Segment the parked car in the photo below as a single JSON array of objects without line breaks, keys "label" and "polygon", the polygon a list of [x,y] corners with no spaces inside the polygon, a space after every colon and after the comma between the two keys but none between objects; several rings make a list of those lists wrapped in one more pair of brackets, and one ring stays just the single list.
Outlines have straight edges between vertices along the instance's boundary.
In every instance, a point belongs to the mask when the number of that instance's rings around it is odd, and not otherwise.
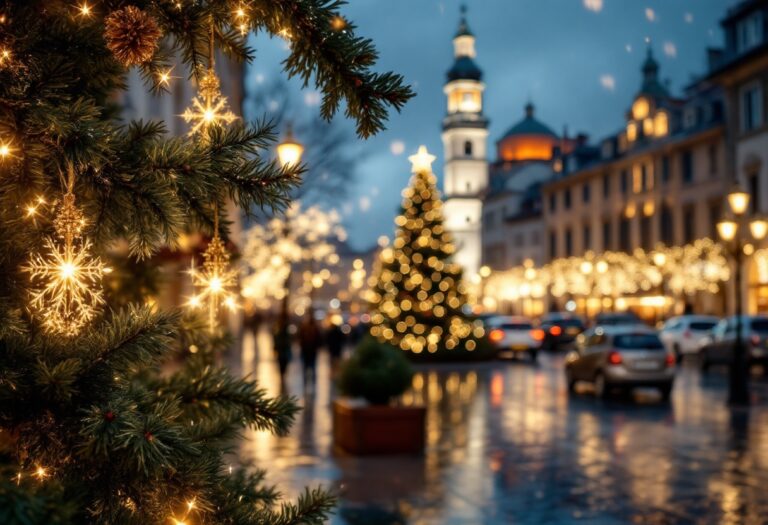
[{"label": "parked car", "polygon": [[595,318],[594,326],[623,326],[644,325],[643,321],[635,314],[632,312],[628,311],[626,312],[600,313]]},{"label": "parked car", "polygon": [[545,335],[543,345],[544,348],[551,349],[556,349],[565,345],[572,343],[579,334],[584,331],[585,327],[583,320],[569,313],[552,313],[547,314],[542,317],[540,326]]},{"label": "parked car", "polygon": [[660,332],[659,336],[668,350],[674,354],[678,362],[686,355],[698,353],[705,339],[720,320],[717,317],[700,315],[683,315],[671,318],[665,323]]},{"label": "parked car", "polygon": [[[736,338],[736,328],[737,316],[732,316],[720,321],[704,339],[701,344],[699,352],[701,368],[705,371],[712,365],[723,364],[729,364],[733,358],[733,354]],[[742,342],[745,348],[745,354],[749,365],[758,364],[768,365],[768,317],[743,315],[742,320]]]},{"label": "parked car", "polygon": [[540,328],[536,328],[530,318],[518,316],[497,316],[486,320],[485,325],[488,332],[488,338],[497,350],[497,356],[503,358],[516,358],[526,354],[532,361],[536,361],[544,339],[544,332]]},{"label": "parked car", "polygon": [[578,336],[575,349],[567,354],[565,368],[566,378],[569,392],[574,392],[576,384],[581,381],[594,383],[595,394],[601,398],[607,398],[615,389],[630,390],[637,387],[656,387],[660,392],[663,400],[668,400],[672,391],[675,371],[675,360],[673,355],[667,351],[655,331],[646,326],[602,326],[591,329]]}]

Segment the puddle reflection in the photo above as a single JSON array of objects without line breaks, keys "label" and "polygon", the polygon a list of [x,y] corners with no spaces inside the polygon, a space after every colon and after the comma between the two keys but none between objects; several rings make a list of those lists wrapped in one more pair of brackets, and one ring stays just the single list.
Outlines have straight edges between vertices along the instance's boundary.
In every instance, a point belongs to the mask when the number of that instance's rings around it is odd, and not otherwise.
[{"label": "puddle reflection", "polygon": [[[289,368],[285,391],[299,398],[303,407],[289,436],[279,438],[264,432],[250,432],[239,453],[268,470],[268,478],[288,495],[296,497],[306,486],[323,485],[339,492],[342,513],[333,518],[332,524],[371,523],[373,512],[381,523],[437,524],[446,523],[563,523],[578,519],[612,523],[672,523],[689,521],[711,523],[759,523],[768,510],[768,500],[762,495],[768,479],[768,410],[763,406],[753,408],[749,417],[732,413],[724,406],[724,381],[702,379],[693,367],[686,368],[679,377],[671,405],[660,404],[654,394],[641,393],[636,399],[602,403],[587,393],[569,398],[564,384],[561,358],[544,356],[539,368],[510,362],[422,369],[415,375],[412,389],[401,399],[402,404],[427,406],[426,449],[421,457],[353,457],[337,455],[333,452],[331,402],[334,396],[329,358],[322,353],[318,361],[318,388],[314,396],[303,397],[299,360],[295,357]],[[238,365],[243,373],[253,375],[273,395],[280,392],[280,383],[269,334],[245,335]]]}]

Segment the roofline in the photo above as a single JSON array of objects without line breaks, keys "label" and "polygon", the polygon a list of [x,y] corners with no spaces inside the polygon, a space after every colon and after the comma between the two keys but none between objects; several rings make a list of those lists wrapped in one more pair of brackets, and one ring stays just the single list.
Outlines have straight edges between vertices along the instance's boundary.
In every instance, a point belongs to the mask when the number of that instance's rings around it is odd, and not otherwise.
[{"label": "roofline", "polygon": [[638,157],[659,151],[663,151],[665,147],[678,146],[715,134],[719,131],[724,130],[724,123],[719,123],[703,129],[702,129],[690,135],[682,137],[668,137],[669,140],[662,143],[658,143],[657,147],[630,152],[626,155],[595,163],[587,166],[579,170],[571,172],[565,176],[542,184],[542,195],[546,192],[550,192],[565,186],[575,181],[579,181],[583,178],[588,178],[588,176],[605,169],[610,166],[624,162],[630,162]]}]

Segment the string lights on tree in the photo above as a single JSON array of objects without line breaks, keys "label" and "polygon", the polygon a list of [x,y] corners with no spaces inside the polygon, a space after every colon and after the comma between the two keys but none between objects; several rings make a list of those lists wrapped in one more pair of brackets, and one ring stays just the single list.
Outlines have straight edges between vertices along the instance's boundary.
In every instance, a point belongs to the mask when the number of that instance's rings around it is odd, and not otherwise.
[{"label": "string lights on tree", "polygon": [[416,154],[410,157],[413,175],[409,187],[403,191],[402,211],[395,221],[398,228],[392,245],[382,249],[378,269],[370,295],[373,311],[371,318],[371,334],[383,342],[389,343],[413,354],[437,354],[441,352],[457,353],[476,350],[479,338],[484,336],[483,328],[468,321],[461,309],[466,305],[465,291],[461,279],[461,268],[449,260],[455,251],[450,235],[443,226],[442,205],[436,187],[436,178],[432,172],[431,165],[435,158],[422,145]]}]

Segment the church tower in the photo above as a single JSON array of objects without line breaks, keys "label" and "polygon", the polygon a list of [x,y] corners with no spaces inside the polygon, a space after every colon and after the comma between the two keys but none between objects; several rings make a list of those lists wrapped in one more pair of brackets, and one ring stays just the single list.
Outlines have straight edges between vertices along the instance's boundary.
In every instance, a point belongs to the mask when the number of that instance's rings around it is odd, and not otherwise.
[{"label": "church tower", "polygon": [[475,63],[475,38],[468,26],[466,19],[466,7],[462,6],[459,28],[453,40],[455,60],[447,75],[444,91],[447,98],[447,114],[443,121],[442,139],[444,148],[444,212],[446,229],[452,233],[457,250],[453,260],[463,267],[465,279],[478,272],[481,260],[481,230],[482,196],[488,185],[487,143],[488,121],[483,114],[483,93],[482,72]]}]

